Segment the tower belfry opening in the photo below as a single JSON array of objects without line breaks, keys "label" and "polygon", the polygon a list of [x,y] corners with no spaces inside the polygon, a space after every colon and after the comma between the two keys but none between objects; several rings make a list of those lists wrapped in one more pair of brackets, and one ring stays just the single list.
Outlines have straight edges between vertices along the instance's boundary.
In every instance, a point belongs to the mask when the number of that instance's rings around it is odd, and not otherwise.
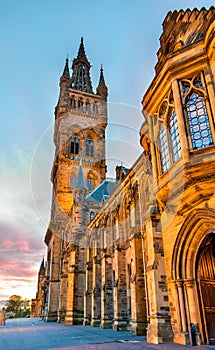
[{"label": "tower belfry opening", "polygon": [[85,92],[93,93],[92,85],[90,75],[90,70],[91,66],[90,63],[87,58],[85,51],[83,40],[83,38],[81,38],[81,42],[79,48],[78,54],[76,59],[73,60],[72,68],[73,72],[71,82],[71,87],[78,90]]}]

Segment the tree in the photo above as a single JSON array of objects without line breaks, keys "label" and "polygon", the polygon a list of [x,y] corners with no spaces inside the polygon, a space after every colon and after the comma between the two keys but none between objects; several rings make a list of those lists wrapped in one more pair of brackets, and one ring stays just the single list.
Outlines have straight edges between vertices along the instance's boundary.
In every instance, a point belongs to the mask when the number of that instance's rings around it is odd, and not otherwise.
[{"label": "tree", "polygon": [[30,314],[30,300],[26,299],[22,299],[22,297],[18,295],[12,295],[6,303],[4,307],[4,310],[7,312],[5,313],[14,312],[16,318],[17,317],[24,317],[28,314]]}]

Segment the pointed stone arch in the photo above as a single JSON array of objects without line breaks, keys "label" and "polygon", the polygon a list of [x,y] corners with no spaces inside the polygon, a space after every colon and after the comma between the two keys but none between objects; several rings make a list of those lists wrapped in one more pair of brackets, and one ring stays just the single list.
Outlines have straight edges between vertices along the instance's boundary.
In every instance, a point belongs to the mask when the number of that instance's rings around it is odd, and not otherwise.
[{"label": "pointed stone arch", "polygon": [[176,240],[173,253],[171,270],[172,276],[170,276],[176,280],[185,279],[195,279],[195,263],[198,250],[204,238],[208,234],[213,230],[215,231],[215,210],[211,209],[197,209],[192,211],[188,217],[185,220]]},{"label": "pointed stone arch", "polygon": [[98,139],[99,137],[99,129],[95,127],[93,128],[88,128],[84,130],[84,136],[86,137],[91,136],[94,141]]},{"label": "pointed stone arch", "polygon": [[180,329],[181,335],[175,333],[175,336],[184,337],[186,344],[199,345],[203,342],[208,343],[208,339],[204,336],[207,332],[206,323],[205,325],[202,309],[202,299],[200,293],[200,287],[197,266],[198,266],[199,252],[203,249],[204,243],[208,241],[209,236],[215,235],[215,210],[203,208],[205,209],[195,209],[186,218],[178,234],[175,244],[173,252],[171,268],[171,277],[174,282],[178,303],[177,311],[180,321]]},{"label": "pointed stone arch", "polygon": [[91,192],[95,189],[96,185],[96,176],[92,170],[90,170],[87,175],[86,182],[87,188],[89,192]]}]

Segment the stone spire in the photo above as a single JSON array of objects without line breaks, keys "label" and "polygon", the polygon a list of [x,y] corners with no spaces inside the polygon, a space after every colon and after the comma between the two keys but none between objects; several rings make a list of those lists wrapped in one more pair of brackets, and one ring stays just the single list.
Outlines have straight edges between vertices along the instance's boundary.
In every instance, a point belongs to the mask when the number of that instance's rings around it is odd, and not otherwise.
[{"label": "stone spire", "polygon": [[87,59],[84,46],[83,41],[83,37],[81,37],[81,42],[79,48],[77,59],[81,59],[83,58],[87,60]]},{"label": "stone spire", "polygon": [[70,79],[69,67],[68,63],[69,61],[67,56],[66,61],[64,69],[63,74],[62,76],[69,77]]},{"label": "stone spire", "polygon": [[86,56],[83,42],[83,38],[81,38],[81,42],[79,48],[78,54],[76,59],[73,60],[72,69],[73,70],[71,87],[74,89],[79,90],[85,92],[93,93],[91,80],[90,77],[90,70],[91,66]]},{"label": "stone spire", "polygon": [[77,177],[75,181],[74,188],[74,189],[79,188],[85,189],[85,190],[87,189],[85,184],[84,179],[82,165],[82,160],[80,160],[80,163]]},{"label": "stone spire", "polygon": [[97,94],[103,97],[105,98],[103,99],[107,99],[108,93],[108,89],[105,83],[105,81],[103,73],[103,68],[101,64],[100,75],[99,83],[97,89]]},{"label": "stone spire", "polygon": [[44,273],[45,267],[44,261],[44,257],[43,257],[40,267],[39,273],[42,274],[40,273]]}]

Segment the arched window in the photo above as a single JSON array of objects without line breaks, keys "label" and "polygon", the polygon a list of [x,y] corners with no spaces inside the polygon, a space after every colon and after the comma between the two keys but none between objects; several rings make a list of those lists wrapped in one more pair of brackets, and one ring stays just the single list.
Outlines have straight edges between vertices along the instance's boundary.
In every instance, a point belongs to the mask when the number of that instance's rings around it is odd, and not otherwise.
[{"label": "arched window", "polygon": [[180,136],[179,134],[177,118],[174,105],[174,100],[172,91],[170,90],[166,97],[160,106],[158,113],[159,120],[162,120],[159,129],[159,145],[161,165],[162,174],[169,169],[170,165],[176,162],[181,156],[181,151]]},{"label": "arched window", "polygon": [[71,106],[74,110],[76,107],[76,101],[74,96],[73,95],[70,101],[71,102]]},{"label": "arched window", "polygon": [[98,106],[96,102],[94,102],[93,105],[93,113],[96,114],[98,113]]},{"label": "arched window", "polygon": [[186,105],[187,114],[191,137],[192,142],[192,146],[194,150],[200,149],[208,146],[213,145],[213,143],[210,125],[204,98],[196,92],[192,92],[189,96]]},{"label": "arched window", "polygon": [[75,135],[71,138],[70,151],[72,154],[78,154],[79,152],[79,140],[77,136]]},{"label": "arched window", "polygon": [[180,82],[182,90],[183,97],[183,101],[185,106],[189,132],[190,134],[192,145],[193,150],[201,149],[209,146],[214,144],[212,137],[211,129],[207,110],[205,96],[206,98],[207,94],[204,82],[204,78],[203,73],[199,73],[191,78],[184,79]]},{"label": "arched window", "polygon": [[95,215],[93,211],[91,211],[90,214],[90,221],[92,221],[94,219]]},{"label": "arched window", "polygon": [[88,174],[87,179],[87,187],[88,191],[91,191],[89,192],[93,191],[95,185],[94,182],[94,176],[92,174]]},{"label": "arched window", "polygon": [[94,143],[91,137],[92,136],[89,136],[86,141],[86,156],[93,157],[94,155]]},{"label": "arched window", "polygon": [[80,98],[78,101],[78,108],[79,110],[83,110],[83,106],[84,104],[83,99]]},{"label": "arched window", "polygon": [[88,100],[86,100],[85,109],[85,110],[88,114],[90,111],[90,101]]}]

